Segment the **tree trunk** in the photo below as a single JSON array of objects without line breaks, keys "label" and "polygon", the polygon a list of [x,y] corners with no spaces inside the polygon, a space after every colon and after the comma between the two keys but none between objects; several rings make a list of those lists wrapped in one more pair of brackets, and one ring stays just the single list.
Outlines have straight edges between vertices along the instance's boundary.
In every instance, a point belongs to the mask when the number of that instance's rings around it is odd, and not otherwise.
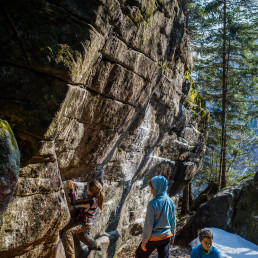
[{"label": "tree trunk", "polygon": [[214,157],[212,152],[211,168],[210,171],[209,182],[214,178],[214,174],[213,176],[214,172]]},{"label": "tree trunk", "polygon": [[192,191],[192,185],[190,181],[189,186],[189,211],[191,211],[191,208],[193,204]]},{"label": "tree trunk", "polygon": [[216,181],[218,184],[219,186],[219,181],[220,183],[219,178],[218,173],[219,175],[218,170],[218,163],[217,159],[215,165],[216,169],[215,167],[216,171]]},{"label": "tree trunk", "polygon": [[221,147],[220,163],[219,182],[220,188],[225,188],[226,186],[226,118],[227,98],[227,70],[226,49],[226,25],[227,27],[226,20],[226,0],[224,0],[223,13],[223,52],[222,57],[223,61],[222,63],[223,65],[222,70],[223,68],[222,81],[222,105],[221,122],[222,128]]},{"label": "tree trunk", "polygon": [[181,213],[182,215],[186,215],[189,211],[189,184],[188,184],[186,185],[185,186],[185,187],[183,191],[183,197],[182,204]]}]

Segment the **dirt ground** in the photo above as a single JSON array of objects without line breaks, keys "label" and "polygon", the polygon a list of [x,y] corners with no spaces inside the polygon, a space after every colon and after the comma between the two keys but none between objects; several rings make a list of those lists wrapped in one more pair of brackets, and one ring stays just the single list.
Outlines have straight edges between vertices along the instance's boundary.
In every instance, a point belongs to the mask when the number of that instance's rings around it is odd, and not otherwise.
[{"label": "dirt ground", "polygon": [[[189,247],[180,246],[176,245],[172,245],[170,248],[170,254],[169,258],[190,258],[191,248]],[[125,250],[117,255],[118,258],[134,258],[135,256],[135,251],[137,247],[135,246],[133,249],[132,246],[129,250]],[[158,255],[156,251],[154,251],[153,254],[151,254],[150,258],[158,258]]]},{"label": "dirt ground", "polygon": [[[169,258],[190,258],[191,248],[190,246],[186,245],[172,245],[170,248],[170,254]],[[117,255],[117,258],[134,258],[135,256],[135,251],[137,247],[138,246],[136,246],[128,248],[128,250],[124,250]],[[191,216],[192,215],[183,215],[185,216],[179,215],[177,219],[177,232],[184,226]],[[151,254],[150,258],[158,258],[158,255],[156,251],[155,251]]]}]

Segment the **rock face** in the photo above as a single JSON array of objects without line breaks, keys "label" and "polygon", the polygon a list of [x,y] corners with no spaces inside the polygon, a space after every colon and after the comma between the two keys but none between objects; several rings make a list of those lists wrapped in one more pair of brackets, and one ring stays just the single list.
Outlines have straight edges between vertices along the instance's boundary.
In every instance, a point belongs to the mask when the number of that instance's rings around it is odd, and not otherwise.
[{"label": "rock face", "polygon": [[233,187],[226,188],[220,192],[204,204],[200,206],[196,213],[189,221],[177,236],[176,240],[189,242],[195,238],[199,229],[206,227],[216,227],[230,232],[235,233],[252,242],[258,245],[258,204],[257,200],[258,192],[258,171],[255,177],[250,177],[237,185]]},{"label": "rock face", "polygon": [[16,140],[10,126],[7,121],[0,120],[0,227],[2,224],[2,214],[6,208],[9,202],[13,196],[13,192],[19,176],[20,166],[20,154]]},{"label": "rock face", "polygon": [[258,193],[258,171],[253,180],[245,184],[240,193],[238,199],[235,204],[235,207],[231,223],[229,226],[229,231],[233,232],[254,243],[258,245],[258,203],[257,199]]},{"label": "rock face", "polygon": [[148,181],[153,175],[164,174],[169,179],[169,193],[173,195],[181,190],[192,178],[198,169],[200,161],[205,150],[206,126],[208,115],[202,108],[201,103],[188,75],[188,66],[191,61],[182,10],[181,1],[153,0],[99,0],[79,1],[57,0],[44,0],[6,1],[2,0],[0,17],[1,21],[0,90],[0,118],[7,120],[14,131],[21,153],[21,167],[13,198],[5,209],[2,216],[0,256],[16,255],[23,257],[62,257],[63,253],[58,234],[69,221],[69,213],[62,182],[70,178],[78,182],[86,182],[92,178],[97,165],[101,165],[105,172],[104,176],[106,197],[103,216],[97,218],[91,233],[94,237],[102,236],[99,240],[102,246],[102,253],[90,253],[91,257],[113,257],[121,248],[139,240],[145,209],[150,196]]}]

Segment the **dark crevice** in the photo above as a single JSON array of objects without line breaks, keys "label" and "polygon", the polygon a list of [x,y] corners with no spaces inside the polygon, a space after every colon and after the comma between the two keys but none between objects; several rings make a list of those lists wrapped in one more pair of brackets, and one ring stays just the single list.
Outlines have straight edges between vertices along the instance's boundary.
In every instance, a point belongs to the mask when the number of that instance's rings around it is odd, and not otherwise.
[{"label": "dark crevice", "polygon": [[27,61],[28,65],[32,65],[31,64],[26,52],[21,40],[18,34],[19,34],[17,30],[16,29],[15,25],[13,21],[9,15],[3,7],[2,5],[2,9],[4,14],[7,18],[7,19],[9,22],[17,38],[23,52],[24,56]]},{"label": "dark crevice", "polygon": [[126,102],[119,100],[116,99],[109,96],[106,96],[106,95],[96,91],[93,89],[89,87],[86,87],[86,89],[90,92],[95,93],[93,94],[97,94],[107,99],[108,99],[119,102],[123,104],[128,105],[135,108],[135,106],[127,102]]},{"label": "dark crevice", "polygon": [[[243,187],[242,186],[238,194],[235,198],[233,197],[232,203],[232,207],[231,208],[233,212],[232,211],[230,222],[231,222],[230,225],[227,225],[227,228],[228,226],[230,231],[233,228],[234,222],[235,217],[237,213],[237,206],[240,199],[243,191]],[[234,196],[234,194],[232,195]]]},{"label": "dark crevice", "polygon": [[102,53],[103,58],[102,59],[103,61],[107,61],[111,63],[120,65],[121,66],[127,70],[135,74],[141,78],[145,81],[149,81],[147,82],[151,83],[151,80],[148,79],[143,77],[143,76],[137,73],[133,70],[132,69],[132,68],[119,61],[112,58],[112,56],[110,56],[104,53]]},{"label": "dark crevice", "polygon": [[13,103],[25,104],[24,103],[24,99],[12,98],[1,98],[0,96],[0,100],[2,100],[4,102],[9,102],[9,101]]},{"label": "dark crevice", "polygon": [[54,79],[61,81],[62,81],[67,84],[76,85],[80,85],[75,83],[74,83],[71,81],[67,81],[60,77],[54,76],[55,75],[48,73],[40,71],[42,70],[37,70],[32,67],[27,66],[15,63],[5,61],[5,60],[0,61],[3,65],[4,64],[16,67],[16,68],[20,68],[25,69],[29,71],[40,75],[47,76]]},{"label": "dark crevice", "polygon": [[[97,24],[92,24],[92,22],[90,22],[90,20],[76,12],[75,12],[73,8],[72,8],[67,4],[61,1],[55,0],[48,0],[48,2],[58,7],[60,7],[64,9],[71,15],[79,19],[84,21],[90,25],[99,33],[104,36],[103,33],[100,28],[95,25]],[[97,1],[99,5],[103,4],[101,2]]]},{"label": "dark crevice", "polygon": [[[21,134],[27,136],[31,137],[38,140],[43,141],[41,140],[46,141],[40,137],[35,135],[29,134],[28,132],[22,131],[20,131],[17,127],[15,130],[17,135]],[[47,141],[52,141],[50,140],[45,140]]]}]

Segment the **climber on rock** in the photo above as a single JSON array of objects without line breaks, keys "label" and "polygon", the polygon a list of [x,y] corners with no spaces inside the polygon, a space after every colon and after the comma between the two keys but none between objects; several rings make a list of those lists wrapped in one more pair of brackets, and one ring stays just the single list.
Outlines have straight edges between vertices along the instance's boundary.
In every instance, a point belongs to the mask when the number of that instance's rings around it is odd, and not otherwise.
[{"label": "climber on rock", "polygon": [[102,188],[103,184],[102,178],[103,174],[103,170],[99,166],[94,177],[95,179],[91,181],[87,184],[87,192],[86,196],[80,199],[76,199],[74,188],[74,182],[68,179],[68,193],[71,205],[79,209],[78,217],[72,218],[66,229],[64,231],[62,235],[62,240],[67,258],[75,258],[74,242],[73,237],[75,235],[81,241],[88,246],[90,250],[102,250],[97,245],[96,241],[90,238],[88,234],[93,222],[95,216],[96,208],[99,207],[102,214],[103,210],[103,206],[105,195]]},{"label": "climber on rock", "polygon": [[174,244],[176,221],[176,215],[175,206],[173,200],[168,196],[166,192],[167,188],[167,181],[164,176],[155,176],[150,180],[149,185],[151,189],[151,193],[155,196],[149,203],[147,207],[147,211],[144,226],[142,240],[141,244],[137,248],[135,255],[136,258],[145,258],[149,257],[152,252],[157,249],[159,258],[169,258],[169,253],[170,245]]}]

